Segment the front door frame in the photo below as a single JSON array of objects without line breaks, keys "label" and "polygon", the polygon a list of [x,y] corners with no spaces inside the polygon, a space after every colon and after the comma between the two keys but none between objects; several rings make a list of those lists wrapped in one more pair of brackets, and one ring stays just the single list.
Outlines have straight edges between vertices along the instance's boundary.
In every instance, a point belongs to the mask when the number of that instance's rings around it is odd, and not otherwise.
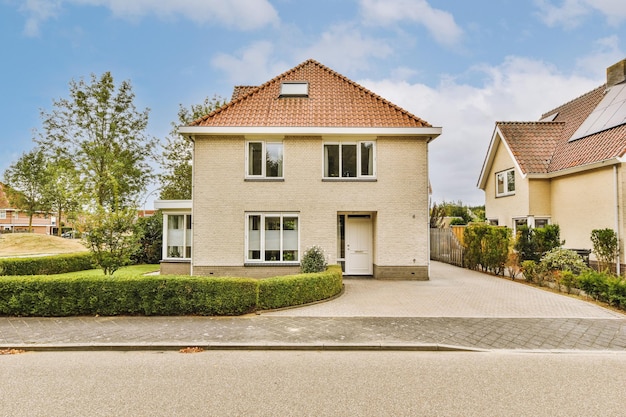
[{"label": "front door frame", "polygon": [[345,275],[373,275],[373,217],[372,213],[352,213],[350,214],[345,214]]}]

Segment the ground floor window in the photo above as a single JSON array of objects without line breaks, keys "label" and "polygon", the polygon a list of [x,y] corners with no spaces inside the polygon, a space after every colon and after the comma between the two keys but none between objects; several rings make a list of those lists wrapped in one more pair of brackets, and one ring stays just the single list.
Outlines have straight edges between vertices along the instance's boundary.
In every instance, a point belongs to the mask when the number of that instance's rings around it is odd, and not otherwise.
[{"label": "ground floor window", "polygon": [[248,213],[246,216],[247,231],[246,242],[246,261],[251,262],[291,262],[295,263],[299,262],[299,219],[298,214],[290,213]]},{"label": "ground floor window", "polygon": [[191,232],[192,226],[190,214],[164,214],[164,221],[167,225],[166,229],[166,235],[164,239],[166,243],[166,252],[164,256],[166,258],[174,258],[191,259]]}]

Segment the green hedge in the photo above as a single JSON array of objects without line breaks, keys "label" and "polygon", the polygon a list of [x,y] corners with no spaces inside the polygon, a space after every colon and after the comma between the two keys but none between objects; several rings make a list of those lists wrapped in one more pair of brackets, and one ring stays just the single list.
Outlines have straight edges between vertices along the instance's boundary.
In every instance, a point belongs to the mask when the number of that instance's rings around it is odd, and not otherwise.
[{"label": "green hedge", "polygon": [[259,281],[259,290],[258,309],[263,310],[273,309],[304,304],[328,298],[338,294],[342,289],[342,274],[340,265],[335,265],[328,267],[326,271],[318,273],[311,273],[270,278]]},{"label": "green hedge", "polygon": [[341,291],[341,270],[339,266],[334,266],[325,272],[259,280],[247,278],[222,278],[179,276],[122,276],[110,277],[75,274],[69,277],[30,276],[0,277],[0,316],[33,316],[112,315],[241,315],[257,310],[297,305],[330,297]]},{"label": "green hedge", "polygon": [[0,259],[0,275],[49,275],[94,269],[93,255],[89,252],[78,253],[49,256],[21,258],[4,258]]}]

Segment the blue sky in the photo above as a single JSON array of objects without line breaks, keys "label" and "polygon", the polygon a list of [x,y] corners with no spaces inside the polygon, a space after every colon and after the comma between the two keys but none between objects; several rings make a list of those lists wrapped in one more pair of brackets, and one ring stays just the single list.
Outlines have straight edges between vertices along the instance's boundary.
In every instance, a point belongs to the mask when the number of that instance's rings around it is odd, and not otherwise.
[{"label": "blue sky", "polygon": [[257,85],[312,57],[436,126],[443,127],[443,135],[433,142],[429,151],[434,201],[462,201],[468,204],[484,204],[484,195],[475,187],[496,120],[538,120],[541,114],[604,83],[606,67],[626,57],[626,2],[617,0],[227,0],[0,0],[0,49],[5,52],[0,67],[0,173],[32,146],[33,130],[41,128],[40,110],[52,110],[52,100],[68,97],[68,81],[111,71],[117,83],[127,79],[132,83],[138,109],[150,108],[149,134],[164,140],[181,104],[188,106],[215,95],[229,99],[234,85]]}]

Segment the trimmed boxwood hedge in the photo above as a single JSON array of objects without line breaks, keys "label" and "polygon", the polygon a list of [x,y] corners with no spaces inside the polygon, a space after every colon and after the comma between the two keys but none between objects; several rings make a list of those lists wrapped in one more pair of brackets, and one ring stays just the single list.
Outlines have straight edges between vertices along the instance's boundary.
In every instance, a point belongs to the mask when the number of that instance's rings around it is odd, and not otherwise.
[{"label": "trimmed boxwood hedge", "polygon": [[311,273],[287,276],[268,278],[259,282],[259,294],[258,309],[262,310],[275,309],[284,307],[304,304],[328,298],[340,293],[343,285],[341,267],[338,265],[329,266],[326,271],[318,273]]},{"label": "trimmed boxwood hedge", "polygon": [[137,276],[123,275],[112,277],[82,275],[78,273],[69,277],[57,276],[22,276],[0,277],[0,315],[17,316],[127,315],[239,315],[253,312],[257,310],[297,305],[330,297],[340,292],[342,287],[342,278],[340,266],[334,266],[324,272],[258,280],[249,278],[225,278],[178,276]]},{"label": "trimmed boxwood hedge", "polygon": [[12,258],[0,258],[0,275],[9,275],[13,276],[20,275],[48,275],[65,273],[79,271],[94,269],[94,262],[92,254],[88,251],[79,253],[36,257]]}]

